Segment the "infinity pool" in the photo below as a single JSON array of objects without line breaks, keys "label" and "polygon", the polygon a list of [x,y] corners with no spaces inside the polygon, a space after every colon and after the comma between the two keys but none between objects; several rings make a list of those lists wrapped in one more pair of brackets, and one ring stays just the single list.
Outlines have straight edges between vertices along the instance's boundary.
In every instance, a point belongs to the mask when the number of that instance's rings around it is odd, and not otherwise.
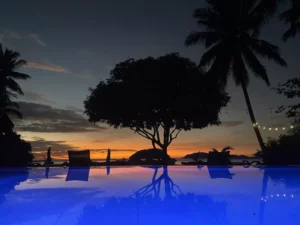
[{"label": "infinity pool", "polygon": [[113,224],[144,225],[195,225],[284,225],[289,224],[300,225],[300,167],[282,168],[252,168],[235,167],[231,168],[163,167],[113,167],[109,168],[94,168],[76,169],[60,168],[0,169],[0,225],[109,225]]}]

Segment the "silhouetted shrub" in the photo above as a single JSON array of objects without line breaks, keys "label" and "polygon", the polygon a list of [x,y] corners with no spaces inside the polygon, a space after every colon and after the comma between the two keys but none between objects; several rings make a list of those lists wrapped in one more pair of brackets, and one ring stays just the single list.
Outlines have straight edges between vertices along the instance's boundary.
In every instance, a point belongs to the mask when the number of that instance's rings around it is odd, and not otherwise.
[{"label": "silhouetted shrub", "polygon": [[163,151],[158,149],[148,149],[144,150],[141,150],[135,153],[131,156],[129,158],[129,164],[134,165],[162,165],[166,164],[164,162],[165,156],[168,165],[174,165],[176,161],[176,160],[171,158],[169,155],[165,155]]},{"label": "silhouetted shrub", "polygon": [[264,154],[264,163],[268,165],[300,165],[300,134],[299,130],[296,130],[296,131],[286,135],[281,135],[278,140],[269,140],[266,146],[266,150]]},{"label": "silhouetted shrub", "polygon": [[32,153],[31,152],[31,144],[26,142],[25,140],[21,139],[21,136],[14,132],[10,133],[8,133],[0,135],[0,166],[18,166],[16,167],[22,166],[26,166],[31,163],[34,157]]}]

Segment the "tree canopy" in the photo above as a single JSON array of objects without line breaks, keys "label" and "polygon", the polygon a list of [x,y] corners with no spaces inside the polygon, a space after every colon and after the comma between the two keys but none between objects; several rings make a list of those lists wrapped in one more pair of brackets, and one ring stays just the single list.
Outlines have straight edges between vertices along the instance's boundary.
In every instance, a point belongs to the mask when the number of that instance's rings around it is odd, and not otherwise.
[{"label": "tree canopy", "polygon": [[[138,60],[130,59],[120,63],[111,71],[110,76],[106,81],[100,81],[96,88],[90,90],[90,94],[84,102],[85,112],[89,117],[89,121],[94,123],[99,122],[106,123],[115,128],[129,128],[145,138],[151,140],[153,147],[158,146],[167,153],[167,148],[172,141],[177,137],[180,131],[187,131],[193,129],[201,129],[211,125],[220,125],[219,115],[221,108],[227,105],[229,98],[226,92],[216,83],[207,76],[198,68],[196,64],[189,59],[179,56],[177,52],[156,58],[150,57]],[[163,133],[162,138],[159,132]]]},{"label": "tree canopy", "polygon": [[31,145],[31,144],[22,139],[21,140],[21,136],[14,132],[11,132],[4,135],[0,135],[0,166],[26,166],[31,163],[34,157],[31,151],[32,150]]},{"label": "tree canopy", "polygon": [[[274,88],[273,88],[277,93],[285,96],[288,98],[300,98],[300,79],[298,76],[297,78],[293,78],[282,84],[279,84],[278,87]],[[280,106],[276,112],[279,113],[286,111],[286,113],[287,117],[292,118],[296,118],[296,119],[300,117],[300,103],[296,104],[288,106]]]}]

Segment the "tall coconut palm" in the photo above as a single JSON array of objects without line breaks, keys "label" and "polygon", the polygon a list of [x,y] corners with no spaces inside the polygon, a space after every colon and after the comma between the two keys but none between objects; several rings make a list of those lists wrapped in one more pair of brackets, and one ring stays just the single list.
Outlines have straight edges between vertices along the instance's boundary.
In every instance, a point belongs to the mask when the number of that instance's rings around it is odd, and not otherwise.
[{"label": "tall coconut palm", "polygon": [[19,95],[24,95],[20,86],[15,80],[18,79],[26,80],[30,78],[30,76],[26,74],[16,71],[22,66],[26,65],[26,60],[20,59],[20,53],[11,50],[5,49],[5,51],[0,43],[0,117],[10,113],[16,114],[21,119],[22,115],[18,109],[18,105],[10,100],[14,97],[16,98]]},{"label": "tall coconut palm", "polygon": [[227,84],[228,77],[231,73],[237,86],[241,86],[243,90],[251,121],[261,149],[265,149],[264,143],[260,132],[257,126],[257,122],[254,115],[247,89],[250,79],[249,73],[263,80],[269,87],[270,84],[266,69],[259,60],[257,56],[269,59],[282,66],[287,66],[287,64],[281,56],[278,47],[258,38],[259,36],[258,28],[264,23],[265,19],[260,13],[259,0],[207,0],[207,7],[194,10],[194,17],[197,21],[198,25],[203,28],[201,31],[194,31],[189,34],[185,42],[186,46],[194,45],[199,43],[204,45],[209,50],[203,54],[199,66],[203,68],[208,67],[208,73],[224,86]]}]

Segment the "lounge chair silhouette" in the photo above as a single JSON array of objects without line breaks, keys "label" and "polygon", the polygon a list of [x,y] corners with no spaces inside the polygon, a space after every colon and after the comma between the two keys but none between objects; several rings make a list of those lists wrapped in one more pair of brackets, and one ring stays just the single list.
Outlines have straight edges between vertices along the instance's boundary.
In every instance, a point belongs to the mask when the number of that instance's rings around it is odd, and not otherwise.
[{"label": "lounge chair silhouette", "polygon": [[92,162],[90,158],[90,150],[84,150],[82,151],[68,151],[69,161],[69,163],[70,167],[74,167],[91,166],[92,164]]}]

